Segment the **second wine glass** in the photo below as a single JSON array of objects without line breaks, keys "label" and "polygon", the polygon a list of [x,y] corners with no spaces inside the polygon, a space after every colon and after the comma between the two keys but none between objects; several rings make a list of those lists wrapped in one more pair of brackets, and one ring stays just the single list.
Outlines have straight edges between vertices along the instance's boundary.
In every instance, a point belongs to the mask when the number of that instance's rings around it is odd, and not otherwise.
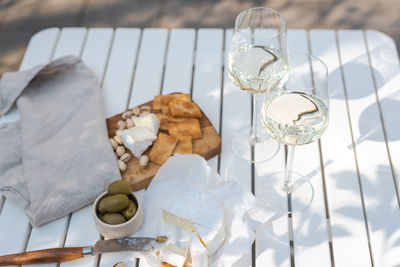
[{"label": "second wine glass", "polygon": [[[242,90],[252,93],[253,102],[252,119],[251,128],[245,128],[234,135],[232,142],[232,148],[234,155],[251,162],[259,162],[264,161],[272,157],[279,150],[279,144],[270,138],[260,127],[260,112],[261,106],[265,92],[274,88],[283,80],[287,77],[287,53],[286,22],[283,16],[278,12],[272,9],[259,7],[249,9],[240,13],[236,19],[228,60],[228,74],[232,82]],[[265,152],[254,157],[255,150]]]},{"label": "second wine glass", "polygon": [[262,186],[262,197],[268,207],[280,213],[301,211],[309,206],[313,198],[313,189],[312,185],[309,181],[311,175],[302,175],[292,172],[294,152],[296,146],[308,144],[320,138],[328,125],[329,95],[328,70],[325,64],[319,59],[311,55],[305,54],[290,54],[288,77],[284,85],[279,87],[268,95],[263,106],[262,117],[262,121],[265,129],[274,139],[283,144],[287,145],[288,153],[285,171],[273,174],[265,179]]}]

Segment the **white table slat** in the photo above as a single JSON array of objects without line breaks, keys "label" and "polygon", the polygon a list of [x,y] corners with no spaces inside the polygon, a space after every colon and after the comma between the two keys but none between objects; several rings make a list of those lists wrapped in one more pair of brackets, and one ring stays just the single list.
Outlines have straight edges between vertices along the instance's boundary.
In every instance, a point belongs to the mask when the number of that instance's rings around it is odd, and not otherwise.
[{"label": "white table slat", "polygon": [[342,30],[338,32],[340,52],[344,72],[345,88],[347,93],[353,137],[356,149],[357,163],[358,163],[368,225],[372,252],[375,266],[394,266],[400,263],[399,253],[400,247],[394,240],[398,239],[400,232],[399,226],[400,220],[400,213],[392,175],[380,121],[380,116],[376,101],[376,96],[374,88],[363,35],[361,31]]},{"label": "white table slat", "polygon": [[346,100],[341,73],[340,64],[337,50],[335,32],[330,30],[312,30],[310,33],[310,39],[312,54],[322,59],[326,64],[329,70],[330,86],[330,115],[328,128],[323,135],[321,139],[321,144],[329,212],[332,231],[332,243],[334,259],[336,266],[371,266],[367,234],[364,220],[363,211],[353,148],[352,146],[351,131],[348,119]]},{"label": "white table slat", "polygon": [[[278,215],[272,210],[267,210],[263,219],[269,221],[263,229],[257,231],[256,236],[256,266],[290,266],[291,262],[290,257],[290,240],[289,229],[290,227],[288,215],[283,213]],[[268,196],[262,189],[264,181],[271,175],[274,173],[283,171],[285,166],[285,153],[284,146],[280,145],[277,154],[268,161],[254,164],[254,172],[253,174],[255,194],[261,201],[268,201]],[[267,36],[275,33],[270,30],[265,29],[255,31],[254,36],[256,43],[261,43],[267,41]],[[258,149],[256,145],[255,156],[268,152]],[[271,150],[276,142],[271,138]],[[261,119],[257,118],[258,125],[261,125]],[[260,127],[260,132],[265,130],[261,127]],[[273,239],[274,236],[279,238]],[[287,207],[286,203],[282,203]]]},{"label": "white table slat", "polygon": [[[69,216],[64,216],[64,217],[48,223],[42,226],[32,229],[26,250],[29,251],[55,247],[63,247],[69,220]],[[58,58],[63,56],[72,55],[79,56],[86,33],[86,28],[64,28],[60,34],[58,42],[56,45],[54,54],[52,59]],[[33,266],[57,266],[57,263],[51,263],[49,264],[38,264]]]},{"label": "white table slat", "polygon": [[58,42],[56,46],[54,54],[52,58],[55,59],[65,56],[69,55],[80,56],[81,54],[82,48],[87,32],[87,28],[67,28],[62,28],[59,38]]},{"label": "white table slat", "polygon": [[238,182],[250,190],[251,190],[251,172],[250,165],[245,165],[244,168],[240,169],[240,173],[232,172],[230,166],[235,167],[231,163],[237,161],[233,156],[231,146],[232,137],[237,131],[246,126],[250,126],[251,116],[251,95],[239,89],[233,85],[228,76],[228,68],[227,66],[229,49],[232,37],[232,30],[225,30],[225,48],[224,71],[224,80],[222,114],[222,124],[221,129],[222,147],[220,157],[220,175],[226,179],[238,179]]},{"label": "white table slat", "polygon": [[[256,266],[272,266],[287,267],[291,266],[290,253],[289,217],[285,214],[281,214],[273,218],[276,214],[273,210],[268,210],[265,215],[265,220],[270,219],[269,223],[256,233]],[[275,173],[284,171],[285,165],[285,155],[284,146],[281,145],[277,154],[272,158],[266,162],[255,164],[254,183],[255,181],[255,195],[262,201],[268,201],[268,197],[262,190],[262,186],[265,179],[269,176]]]},{"label": "white table slat", "polygon": [[[64,246],[66,247],[83,246],[93,246],[96,241],[100,239],[100,236],[95,227],[91,211],[92,205],[90,205],[72,213],[68,229]],[[63,262],[59,265],[62,267],[78,266],[83,267],[93,267],[97,266],[99,256],[94,256],[90,257],[83,257],[85,258],[66,262]]]},{"label": "white table slat", "polygon": [[[222,148],[220,156],[220,173],[222,177],[229,180],[238,178],[240,183],[250,190],[251,190],[251,170],[248,164],[243,167],[245,168],[236,169],[239,171],[233,170],[228,170],[228,167],[238,165],[232,164],[233,158],[231,147],[231,140],[234,133],[242,127],[249,125],[250,119],[250,95],[238,89],[231,83],[227,73],[227,63],[229,48],[232,37],[232,30],[225,30],[225,44],[224,67],[223,101],[222,110],[222,115],[221,136],[223,141],[222,144]],[[251,257],[241,265],[244,266],[251,266],[252,262]],[[248,251],[249,255],[251,255],[251,250]]]},{"label": "white table slat", "polygon": [[[39,32],[33,36],[32,36],[25,52],[25,54],[20,66],[19,70],[25,70],[35,66],[39,64],[44,64],[48,62],[54,50],[54,45],[57,41],[59,34],[59,28],[50,28]],[[13,108],[5,115],[0,118],[0,123],[7,122],[11,122],[19,120],[20,118],[19,114],[15,108]]]},{"label": "white table slat", "polygon": [[[89,232],[84,225],[94,226],[91,222],[83,221],[85,220],[80,221],[83,226],[77,229],[75,227],[71,227],[76,223],[76,219],[72,219],[74,217],[79,216],[80,212],[79,210],[71,215],[71,219],[68,222],[69,216],[60,219],[49,223],[39,228],[40,232],[36,234],[38,240],[42,240],[43,236],[55,236],[50,240],[54,243],[47,242],[44,246],[43,241],[40,241],[41,247],[36,247],[33,249],[41,249],[53,247],[72,246],[81,246],[87,244],[87,238]],[[54,58],[70,55],[81,56],[82,49],[85,42],[87,32],[86,28],[64,28],[61,32],[59,40],[55,51]],[[72,240],[68,236],[67,227],[69,232],[73,231],[76,233],[82,232],[82,229],[86,234],[82,235],[78,243],[72,244],[67,240]],[[90,261],[90,257],[84,260],[74,261],[66,263],[62,263],[61,265],[67,264],[68,265],[84,262],[86,263]],[[33,235],[37,229],[33,228],[29,243],[33,240]],[[61,239],[62,235],[62,244],[55,244],[56,240]],[[64,226],[60,220],[70,224]],[[59,225],[52,225],[57,222]],[[45,264],[42,266],[47,266],[50,264]],[[95,266],[93,264],[85,266]],[[85,236],[85,239],[81,238]],[[58,264],[54,264],[56,267]]]},{"label": "white table slat", "polygon": [[88,31],[88,33],[84,49],[82,53],[82,60],[93,72],[98,79],[99,83],[102,83],[103,76],[106,66],[111,45],[113,34],[113,30],[109,28],[93,28]]},{"label": "white table slat", "polygon": [[[167,48],[169,45],[168,35],[171,34],[165,29],[145,29],[142,34],[142,38],[140,48],[140,52],[138,56],[138,61],[132,88],[131,97],[129,104],[129,107],[133,107],[152,100],[154,95],[158,95],[162,89],[162,80],[164,75],[163,73],[164,65],[167,64],[166,69],[171,64],[173,64],[172,61],[164,62],[166,60]],[[145,260],[139,260],[139,267],[145,267],[149,266]],[[185,77],[188,76],[189,72],[184,70]],[[129,266],[130,266],[130,262],[123,261]],[[172,75],[169,73],[165,73],[167,76]],[[102,265],[105,266],[109,266],[112,262],[108,265]]]},{"label": "white table slat", "polygon": [[[0,216],[0,254],[18,253],[19,252],[24,251],[31,228],[27,217],[23,208],[16,204],[14,201],[6,199]],[[55,44],[59,34],[59,29],[55,28],[51,28],[40,32],[32,37],[29,43],[23,60],[20,69],[23,70],[28,69],[38,64],[43,64],[49,61]],[[9,113],[3,116],[4,121],[15,121],[19,116],[15,109],[12,115]]]},{"label": "white table slat", "polygon": [[[113,46],[117,45],[118,46],[122,44],[119,42],[113,41],[113,30],[106,28],[103,29],[93,29],[89,30],[87,41],[85,45],[82,57],[84,61],[89,67],[96,66],[95,71],[94,71],[100,81],[103,81],[103,73],[115,72],[114,68],[118,68],[118,66],[114,64],[110,65],[106,68],[109,59],[112,63],[112,61],[116,59],[107,58]],[[116,258],[122,257],[124,259],[130,259],[132,265],[136,264],[136,259],[125,253],[105,254],[99,257],[100,261],[99,266],[109,266],[115,264],[118,260]],[[113,99],[107,99],[104,94],[111,89],[108,87],[104,87],[103,94],[103,98],[105,109],[109,109]],[[97,230],[93,227],[93,223],[85,225],[86,231],[92,231],[90,235],[95,240]],[[87,214],[83,214],[87,220],[91,217],[90,208],[85,209],[87,210],[81,211]],[[92,261],[87,265],[91,265],[97,261],[96,257],[89,259]],[[124,107],[118,107],[121,109],[125,109],[127,102],[125,98]],[[114,58],[118,56],[118,54],[113,54]],[[82,227],[78,223],[75,227]],[[98,42],[103,45],[98,46]],[[125,96],[121,95],[121,99]],[[86,227],[90,227],[90,229],[86,228]],[[70,230],[74,232],[74,229]],[[95,50],[99,49],[99,51]]]},{"label": "white table slat", "polygon": [[[394,41],[386,35],[380,32],[370,30],[365,32],[368,44],[369,52],[371,59],[372,69],[376,84],[376,89],[378,93],[378,97],[381,108],[387,139],[388,148],[391,155],[391,160],[397,185],[399,190],[399,173],[400,169],[399,164],[400,155],[399,150],[400,146],[399,137],[399,128],[398,124],[399,120],[398,104],[400,100],[400,74],[399,59]],[[396,223],[388,221],[386,222],[391,225],[387,227],[387,235],[386,246],[397,249],[391,249],[388,253],[388,261],[385,263],[389,266],[399,266],[398,251],[400,244],[400,232],[398,229],[399,221]]]},{"label": "white table slat", "polygon": [[106,118],[122,112],[126,110],[129,97],[134,69],[140,37],[140,29],[134,28],[120,28],[115,31],[115,35],[106,74],[103,83],[103,97],[105,113]]},{"label": "white table slat", "polygon": [[[175,29],[170,31],[170,35],[166,60],[163,88],[161,93],[164,94],[175,92],[181,92],[190,93],[191,89],[193,59],[196,31],[193,29]],[[151,266],[144,260],[139,260],[139,267],[149,267]]]},{"label": "white table slat", "polygon": [[[318,141],[310,144],[301,146],[296,146],[294,156],[293,171],[307,176],[311,174],[309,180],[313,186],[314,193],[314,197],[310,205],[306,210],[293,214],[293,233],[295,262],[296,266],[331,266],[330,258],[328,234],[326,222],[321,170]],[[307,35],[306,30],[289,30],[288,35],[289,53],[309,53]],[[309,85],[312,86],[310,75]],[[296,209],[295,205],[293,208]]]},{"label": "white table slat", "polygon": [[164,61],[168,34],[168,30],[164,29],[144,29],[142,35],[139,54],[133,84],[129,105],[130,108],[152,100],[154,96],[159,94],[161,90]]},{"label": "white table slat", "polygon": [[400,114],[398,110],[400,98],[400,76],[399,57],[394,40],[388,36],[380,32],[369,30],[366,33],[373,74],[375,78],[376,85],[386,132],[388,147],[390,152],[392,165],[394,170],[398,188],[398,192],[400,189],[400,139],[398,122],[400,121]]},{"label": "white table slat", "polygon": [[[196,50],[193,88],[192,98],[201,108],[213,124],[214,128],[219,132],[220,118],[221,92],[222,67],[223,53],[223,30],[219,29],[198,29]],[[208,161],[209,166],[214,170],[218,172],[218,156]]]},{"label": "white table slat", "polygon": [[196,36],[196,29],[174,29],[170,31],[170,35],[167,55],[165,72],[164,76],[162,93],[166,94],[174,92],[179,92],[190,93],[192,81],[192,71],[193,67],[194,51]]},{"label": "white table slat", "polygon": [[57,43],[59,36],[59,32],[60,32],[59,28],[48,28],[50,29],[43,30],[37,33],[33,36],[31,38],[27,48],[25,52],[24,57],[21,63],[19,70],[25,70],[33,67],[39,64],[46,64],[50,59],[53,53],[55,44]]}]

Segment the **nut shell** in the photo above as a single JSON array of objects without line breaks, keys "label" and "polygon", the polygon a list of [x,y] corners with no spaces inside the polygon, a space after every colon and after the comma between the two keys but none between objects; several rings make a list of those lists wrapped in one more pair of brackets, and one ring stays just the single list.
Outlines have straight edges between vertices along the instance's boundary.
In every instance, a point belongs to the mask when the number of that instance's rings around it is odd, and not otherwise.
[{"label": "nut shell", "polygon": [[114,136],[114,140],[120,145],[124,144],[123,143],[122,137],[120,136],[116,136],[118,135]]},{"label": "nut shell", "polygon": [[118,145],[117,141],[111,138],[109,140],[112,147],[114,151],[117,149]]},{"label": "nut shell", "polygon": [[129,162],[130,158],[131,160],[131,155],[128,153],[124,153],[120,158],[120,160],[124,162],[125,163]]},{"label": "nut shell", "polygon": [[123,161],[119,160],[117,162],[119,168],[121,172],[124,172],[127,168],[127,166]]},{"label": "nut shell", "polygon": [[151,107],[149,106],[143,106],[139,108],[141,109],[140,110],[143,112],[147,111],[150,112],[151,111]]},{"label": "nut shell", "polygon": [[116,154],[119,156],[117,157],[121,157],[125,152],[125,147],[123,146],[118,146],[116,149]]},{"label": "nut shell", "polygon": [[139,160],[139,164],[141,168],[146,168],[148,165],[149,161],[149,157],[146,155],[142,155]]},{"label": "nut shell", "polygon": [[134,122],[129,118],[127,119],[126,120],[126,128],[130,128],[135,126]]},{"label": "nut shell", "polygon": [[121,120],[117,122],[117,125],[118,129],[124,130],[126,127],[126,125],[124,121],[122,120]]},{"label": "nut shell", "polygon": [[133,107],[135,108],[131,108],[133,109],[131,110],[135,116],[139,116],[141,112],[139,108],[137,107]]},{"label": "nut shell", "polygon": [[133,112],[131,111],[127,111],[122,114],[122,118],[126,120],[127,119],[133,116]]}]

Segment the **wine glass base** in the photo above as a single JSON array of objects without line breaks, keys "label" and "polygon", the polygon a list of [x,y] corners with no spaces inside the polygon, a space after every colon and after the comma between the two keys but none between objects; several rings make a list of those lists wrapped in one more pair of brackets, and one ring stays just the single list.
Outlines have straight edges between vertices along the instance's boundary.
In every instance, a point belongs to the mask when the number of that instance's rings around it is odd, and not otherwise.
[{"label": "wine glass base", "polygon": [[285,172],[279,172],[273,174],[265,179],[262,185],[260,198],[267,207],[268,209],[272,210],[277,213],[290,213],[299,212],[304,210],[310,205],[312,201],[314,196],[314,192],[312,184],[307,180],[301,179],[305,177],[300,174],[293,172],[292,175],[292,179],[294,182],[292,188],[289,192],[284,190],[283,186],[283,182],[285,177]]},{"label": "wine glass base", "polygon": [[270,159],[278,153],[279,149],[279,143],[272,139],[263,129],[259,129],[259,133],[257,137],[253,141],[250,137],[251,133],[251,128],[249,127],[243,129],[239,131],[233,136],[232,143],[232,151],[235,156],[241,159],[245,160],[249,162],[261,162],[266,161]]}]

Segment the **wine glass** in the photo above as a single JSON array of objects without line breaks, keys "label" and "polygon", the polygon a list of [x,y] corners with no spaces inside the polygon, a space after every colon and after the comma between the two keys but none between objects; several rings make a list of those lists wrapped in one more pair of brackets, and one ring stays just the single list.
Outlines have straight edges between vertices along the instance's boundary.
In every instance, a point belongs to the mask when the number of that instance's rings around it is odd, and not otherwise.
[{"label": "wine glass", "polygon": [[[237,16],[228,58],[228,75],[233,83],[235,85],[242,90],[252,93],[252,121],[251,126],[241,130],[234,135],[232,142],[232,150],[234,155],[251,162],[259,162],[267,160],[277,153],[280,144],[270,138],[260,126],[260,114],[261,106],[265,92],[273,88],[286,77],[287,69],[287,53],[286,22],[283,16],[278,12],[272,9],[258,7],[245,10]],[[254,157],[254,150],[267,152],[269,153],[257,154],[257,158]]]},{"label": "wine glass", "polygon": [[[290,55],[288,77],[284,84],[269,92],[265,99],[262,109],[262,122],[265,129],[274,139],[283,144],[287,145],[288,156],[285,171],[273,174],[265,179],[262,185],[262,196],[270,207],[279,212],[291,212],[300,211],[308,207],[312,200],[313,196],[313,189],[308,177],[292,172],[293,159],[295,146],[299,145],[308,144],[320,138],[328,124],[329,97],[328,72],[326,65],[319,59],[311,55],[305,54],[298,54],[294,55]],[[287,204],[290,204],[289,211]]]}]

